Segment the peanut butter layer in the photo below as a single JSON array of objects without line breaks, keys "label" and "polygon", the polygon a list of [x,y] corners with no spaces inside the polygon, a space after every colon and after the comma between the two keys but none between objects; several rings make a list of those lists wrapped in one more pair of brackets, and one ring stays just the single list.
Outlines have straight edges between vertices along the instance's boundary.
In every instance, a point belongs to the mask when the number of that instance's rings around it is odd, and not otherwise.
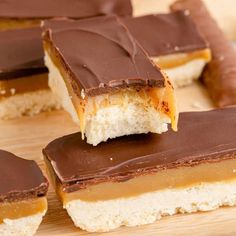
[{"label": "peanut butter layer", "polygon": [[[161,135],[150,134],[142,135],[136,135],[119,138],[101,144],[95,147],[92,147],[83,141],[79,133],[68,135],[57,139],[51,142],[43,151],[46,163],[56,186],[60,186],[60,191],[66,194],[76,192],[89,193],[88,189],[100,189],[101,184],[109,186],[119,186],[130,181],[137,181],[137,190],[140,185],[143,191],[149,191],[149,184],[139,185],[138,178],[144,177],[143,181],[150,181],[151,190],[160,188],[175,186],[179,187],[203,182],[226,181],[234,180],[235,173],[236,143],[235,135],[236,131],[236,107],[203,112],[188,112],[180,114],[179,131],[177,132],[170,131]],[[167,174],[176,178],[166,178]],[[163,181],[158,181],[159,177]],[[192,177],[192,169],[194,174]]]},{"label": "peanut butter layer", "polygon": [[158,64],[162,69],[169,69],[175,67],[181,66],[193,60],[201,59],[207,62],[209,62],[211,59],[211,53],[209,49],[203,49],[205,50],[194,51],[196,52],[183,53],[179,53],[157,57],[153,57],[154,62]]},{"label": "peanut butter layer", "polygon": [[18,79],[0,80],[0,99],[3,98],[9,97],[16,94],[21,94],[29,92],[33,92],[35,91],[49,89],[48,84],[48,75],[46,74],[38,74],[40,75],[35,75],[17,78]]},{"label": "peanut butter layer", "polygon": [[[192,167],[183,167],[181,168],[164,170],[157,173],[153,173],[142,176],[140,176],[124,182],[111,182],[88,186],[87,188],[70,193],[63,192],[63,188],[61,186],[58,181],[56,187],[59,195],[63,203],[65,204],[70,201],[78,199],[85,201],[102,201],[115,199],[120,198],[125,198],[134,197],[145,193],[170,189],[183,188],[206,183],[222,182],[228,182],[236,180],[236,154],[235,159],[222,161],[217,163],[206,163],[202,164]],[[53,176],[53,173],[49,174]]]},{"label": "peanut butter layer", "polygon": [[46,197],[39,197],[41,198],[30,199],[21,201],[11,202],[6,202],[0,203],[0,224],[3,223],[3,220],[8,219],[16,219],[33,215],[40,213],[47,210],[47,201]]}]

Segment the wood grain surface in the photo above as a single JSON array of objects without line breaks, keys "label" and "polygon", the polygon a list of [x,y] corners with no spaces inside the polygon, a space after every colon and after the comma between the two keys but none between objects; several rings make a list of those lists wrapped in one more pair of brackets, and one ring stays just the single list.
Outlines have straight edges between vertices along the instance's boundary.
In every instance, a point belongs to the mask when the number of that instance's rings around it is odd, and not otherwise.
[{"label": "wood grain surface", "polygon": [[[117,230],[108,233],[90,234],[75,227],[65,211],[62,208],[52,188],[50,187],[48,198],[49,205],[49,209],[36,235],[39,236],[56,235],[60,236],[91,235],[105,235],[110,236],[125,235],[168,235],[172,236],[197,235],[236,235],[236,207],[228,208],[222,208],[212,212],[182,215],[178,215],[170,217],[166,217],[159,221],[153,224],[145,226],[131,228],[127,227],[123,227]],[[48,113],[44,113],[34,117],[25,117],[20,119],[8,121],[0,121],[0,148],[14,153],[24,158],[36,160],[44,172],[45,168],[42,158],[41,150],[52,140],[60,136],[68,134],[77,131],[77,127],[72,121],[69,115],[63,111],[56,111]],[[186,111],[195,110],[197,111],[211,109],[213,106],[204,87],[199,82],[195,82],[194,84],[188,87],[176,90],[176,93],[180,111]],[[135,3],[135,12],[139,14],[154,11],[158,11],[161,9],[165,9],[166,5],[171,0],[133,0]],[[219,3],[220,0],[212,0]],[[225,0],[221,0],[221,2],[225,2]]]}]

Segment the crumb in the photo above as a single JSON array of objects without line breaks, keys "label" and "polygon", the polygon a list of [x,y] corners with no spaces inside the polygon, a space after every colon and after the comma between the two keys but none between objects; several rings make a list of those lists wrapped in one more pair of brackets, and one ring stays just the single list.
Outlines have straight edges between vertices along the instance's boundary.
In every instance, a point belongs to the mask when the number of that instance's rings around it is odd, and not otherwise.
[{"label": "crumb", "polygon": [[110,158],[111,162],[113,159],[114,158]]},{"label": "crumb", "polygon": [[16,93],[16,89],[15,88],[11,88],[10,91],[11,95],[14,95]]},{"label": "crumb", "polygon": [[189,16],[190,15],[190,11],[189,10],[185,10],[184,13],[185,16]]},{"label": "crumb", "polygon": [[177,46],[175,46],[174,49],[175,51],[179,51],[179,47]]},{"label": "crumb", "polygon": [[6,90],[0,90],[0,95],[2,95],[6,94]]},{"label": "crumb", "polygon": [[192,105],[193,108],[198,108],[198,109],[202,108],[201,104],[198,102],[194,102]]},{"label": "crumb", "polygon": [[81,91],[81,96],[83,100],[85,97],[85,92],[83,88]]}]

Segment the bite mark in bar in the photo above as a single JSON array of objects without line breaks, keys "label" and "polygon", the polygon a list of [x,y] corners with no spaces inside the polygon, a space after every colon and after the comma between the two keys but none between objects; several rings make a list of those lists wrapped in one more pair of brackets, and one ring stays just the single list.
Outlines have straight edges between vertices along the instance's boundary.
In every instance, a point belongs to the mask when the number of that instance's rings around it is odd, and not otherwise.
[{"label": "bite mark in bar", "polygon": [[74,120],[79,123],[81,132],[86,135],[88,143],[95,145],[110,138],[137,133],[161,133],[167,130],[167,123],[172,122],[172,127],[176,129],[178,116],[176,110],[173,89],[170,83],[157,66],[153,64],[122,23],[114,16],[102,17],[77,21],[45,21],[43,27],[44,32],[43,37],[45,53],[45,62],[49,70],[49,84],[51,88],[60,99],[64,107],[72,116]]}]

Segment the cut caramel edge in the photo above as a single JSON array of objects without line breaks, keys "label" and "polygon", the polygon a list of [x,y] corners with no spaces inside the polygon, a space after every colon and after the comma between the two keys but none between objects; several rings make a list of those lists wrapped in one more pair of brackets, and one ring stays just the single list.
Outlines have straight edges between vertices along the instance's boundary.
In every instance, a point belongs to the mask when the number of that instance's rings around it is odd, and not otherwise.
[{"label": "cut caramel edge", "polygon": [[37,214],[43,212],[47,210],[47,201],[46,197],[40,197],[40,198],[24,200],[23,201],[7,202],[0,203],[0,223],[3,223],[3,220],[8,219],[17,219]]},{"label": "cut caramel edge", "polygon": [[208,163],[201,164],[191,167],[183,167],[163,170],[156,173],[152,173],[136,177],[124,182],[105,182],[97,184],[89,185],[84,189],[79,190],[70,193],[63,191],[63,188],[59,181],[55,181],[55,176],[50,167],[47,168],[51,171],[50,176],[54,179],[54,183],[57,193],[64,205],[69,202],[75,200],[79,200],[91,202],[102,201],[124,198],[128,198],[151,192],[172,189],[179,189],[198,185],[206,183],[222,182],[229,182],[236,181],[236,159],[231,159],[229,160],[224,160],[220,162]]},{"label": "cut caramel edge", "polygon": [[157,64],[163,69],[170,69],[176,67],[181,66],[193,60],[201,59],[207,62],[209,62],[211,59],[211,53],[210,49],[202,49],[204,50],[199,50],[194,52],[184,53],[176,53],[171,55],[167,55],[158,57],[152,57],[152,60]]}]

